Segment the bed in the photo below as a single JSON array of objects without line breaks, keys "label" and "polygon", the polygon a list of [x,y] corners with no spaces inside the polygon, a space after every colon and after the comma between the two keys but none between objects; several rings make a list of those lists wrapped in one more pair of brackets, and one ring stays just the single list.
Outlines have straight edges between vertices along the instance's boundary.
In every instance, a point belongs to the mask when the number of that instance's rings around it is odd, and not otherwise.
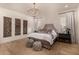
[{"label": "bed", "polygon": [[51,45],[52,46],[55,41],[57,37],[58,36],[57,31],[54,26],[53,24],[46,24],[43,29],[40,30],[35,32],[28,35],[26,36],[30,39],[33,39],[35,41],[41,41],[43,47],[50,49]]}]

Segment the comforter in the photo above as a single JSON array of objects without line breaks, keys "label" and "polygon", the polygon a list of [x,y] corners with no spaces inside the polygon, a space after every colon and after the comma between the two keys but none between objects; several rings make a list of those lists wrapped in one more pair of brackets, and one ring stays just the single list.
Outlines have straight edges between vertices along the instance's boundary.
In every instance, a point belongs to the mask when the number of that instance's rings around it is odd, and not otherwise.
[{"label": "comforter", "polygon": [[53,32],[52,34],[48,33],[32,33],[26,36],[29,38],[33,38],[41,40],[46,41],[50,43],[50,45],[52,45],[54,41],[57,36],[57,34]]}]

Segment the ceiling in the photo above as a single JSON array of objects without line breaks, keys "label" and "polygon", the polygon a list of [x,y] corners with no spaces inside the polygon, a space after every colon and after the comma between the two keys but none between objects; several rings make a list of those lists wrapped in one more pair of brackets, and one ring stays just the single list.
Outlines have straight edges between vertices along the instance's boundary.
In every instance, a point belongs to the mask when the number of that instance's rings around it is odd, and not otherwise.
[{"label": "ceiling", "polygon": [[[77,3],[37,3],[36,5],[37,9],[38,7],[39,9],[42,13],[43,14],[47,12],[51,11],[50,10],[54,12],[54,11],[58,11],[61,10],[59,11],[64,10],[70,9],[77,8],[77,7],[79,4]],[[33,3],[0,3],[0,7],[1,7],[13,10],[23,13],[27,14],[27,10],[33,7],[32,4]],[[67,7],[64,6],[67,5]],[[50,13],[51,13],[52,12],[50,12]]]}]

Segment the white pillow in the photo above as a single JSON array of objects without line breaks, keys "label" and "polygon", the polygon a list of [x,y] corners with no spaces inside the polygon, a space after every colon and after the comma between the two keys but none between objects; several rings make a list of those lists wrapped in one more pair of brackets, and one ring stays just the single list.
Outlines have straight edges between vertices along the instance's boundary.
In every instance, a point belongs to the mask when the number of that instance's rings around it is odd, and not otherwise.
[{"label": "white pillow", "polygon": [[57,32],[56,34],[55,30],[52,30],[52,35],[55,37],[53,38],[54,40],[57,36]]}]

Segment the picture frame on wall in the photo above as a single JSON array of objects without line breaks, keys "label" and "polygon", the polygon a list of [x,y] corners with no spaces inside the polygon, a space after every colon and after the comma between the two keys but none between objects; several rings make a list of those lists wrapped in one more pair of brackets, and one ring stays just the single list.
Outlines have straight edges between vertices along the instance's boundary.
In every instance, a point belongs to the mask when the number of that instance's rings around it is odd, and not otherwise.
[{"label": "picture frame on wall", "polygon": [[15,18],[15,35],[20,35],[21,33],[21,20],[17,18]]},{"label": "picture frame on wall", "polygon": [[27,34],[27,20],[23,20],[23,34]]},{"label": "picture frame on wall", "polygon": [[3,19],[3,24],[4,22],[3,27],[4,25],[3,30],[3,37],[10,37],[12,33],[12,18],[4,16]]}]

